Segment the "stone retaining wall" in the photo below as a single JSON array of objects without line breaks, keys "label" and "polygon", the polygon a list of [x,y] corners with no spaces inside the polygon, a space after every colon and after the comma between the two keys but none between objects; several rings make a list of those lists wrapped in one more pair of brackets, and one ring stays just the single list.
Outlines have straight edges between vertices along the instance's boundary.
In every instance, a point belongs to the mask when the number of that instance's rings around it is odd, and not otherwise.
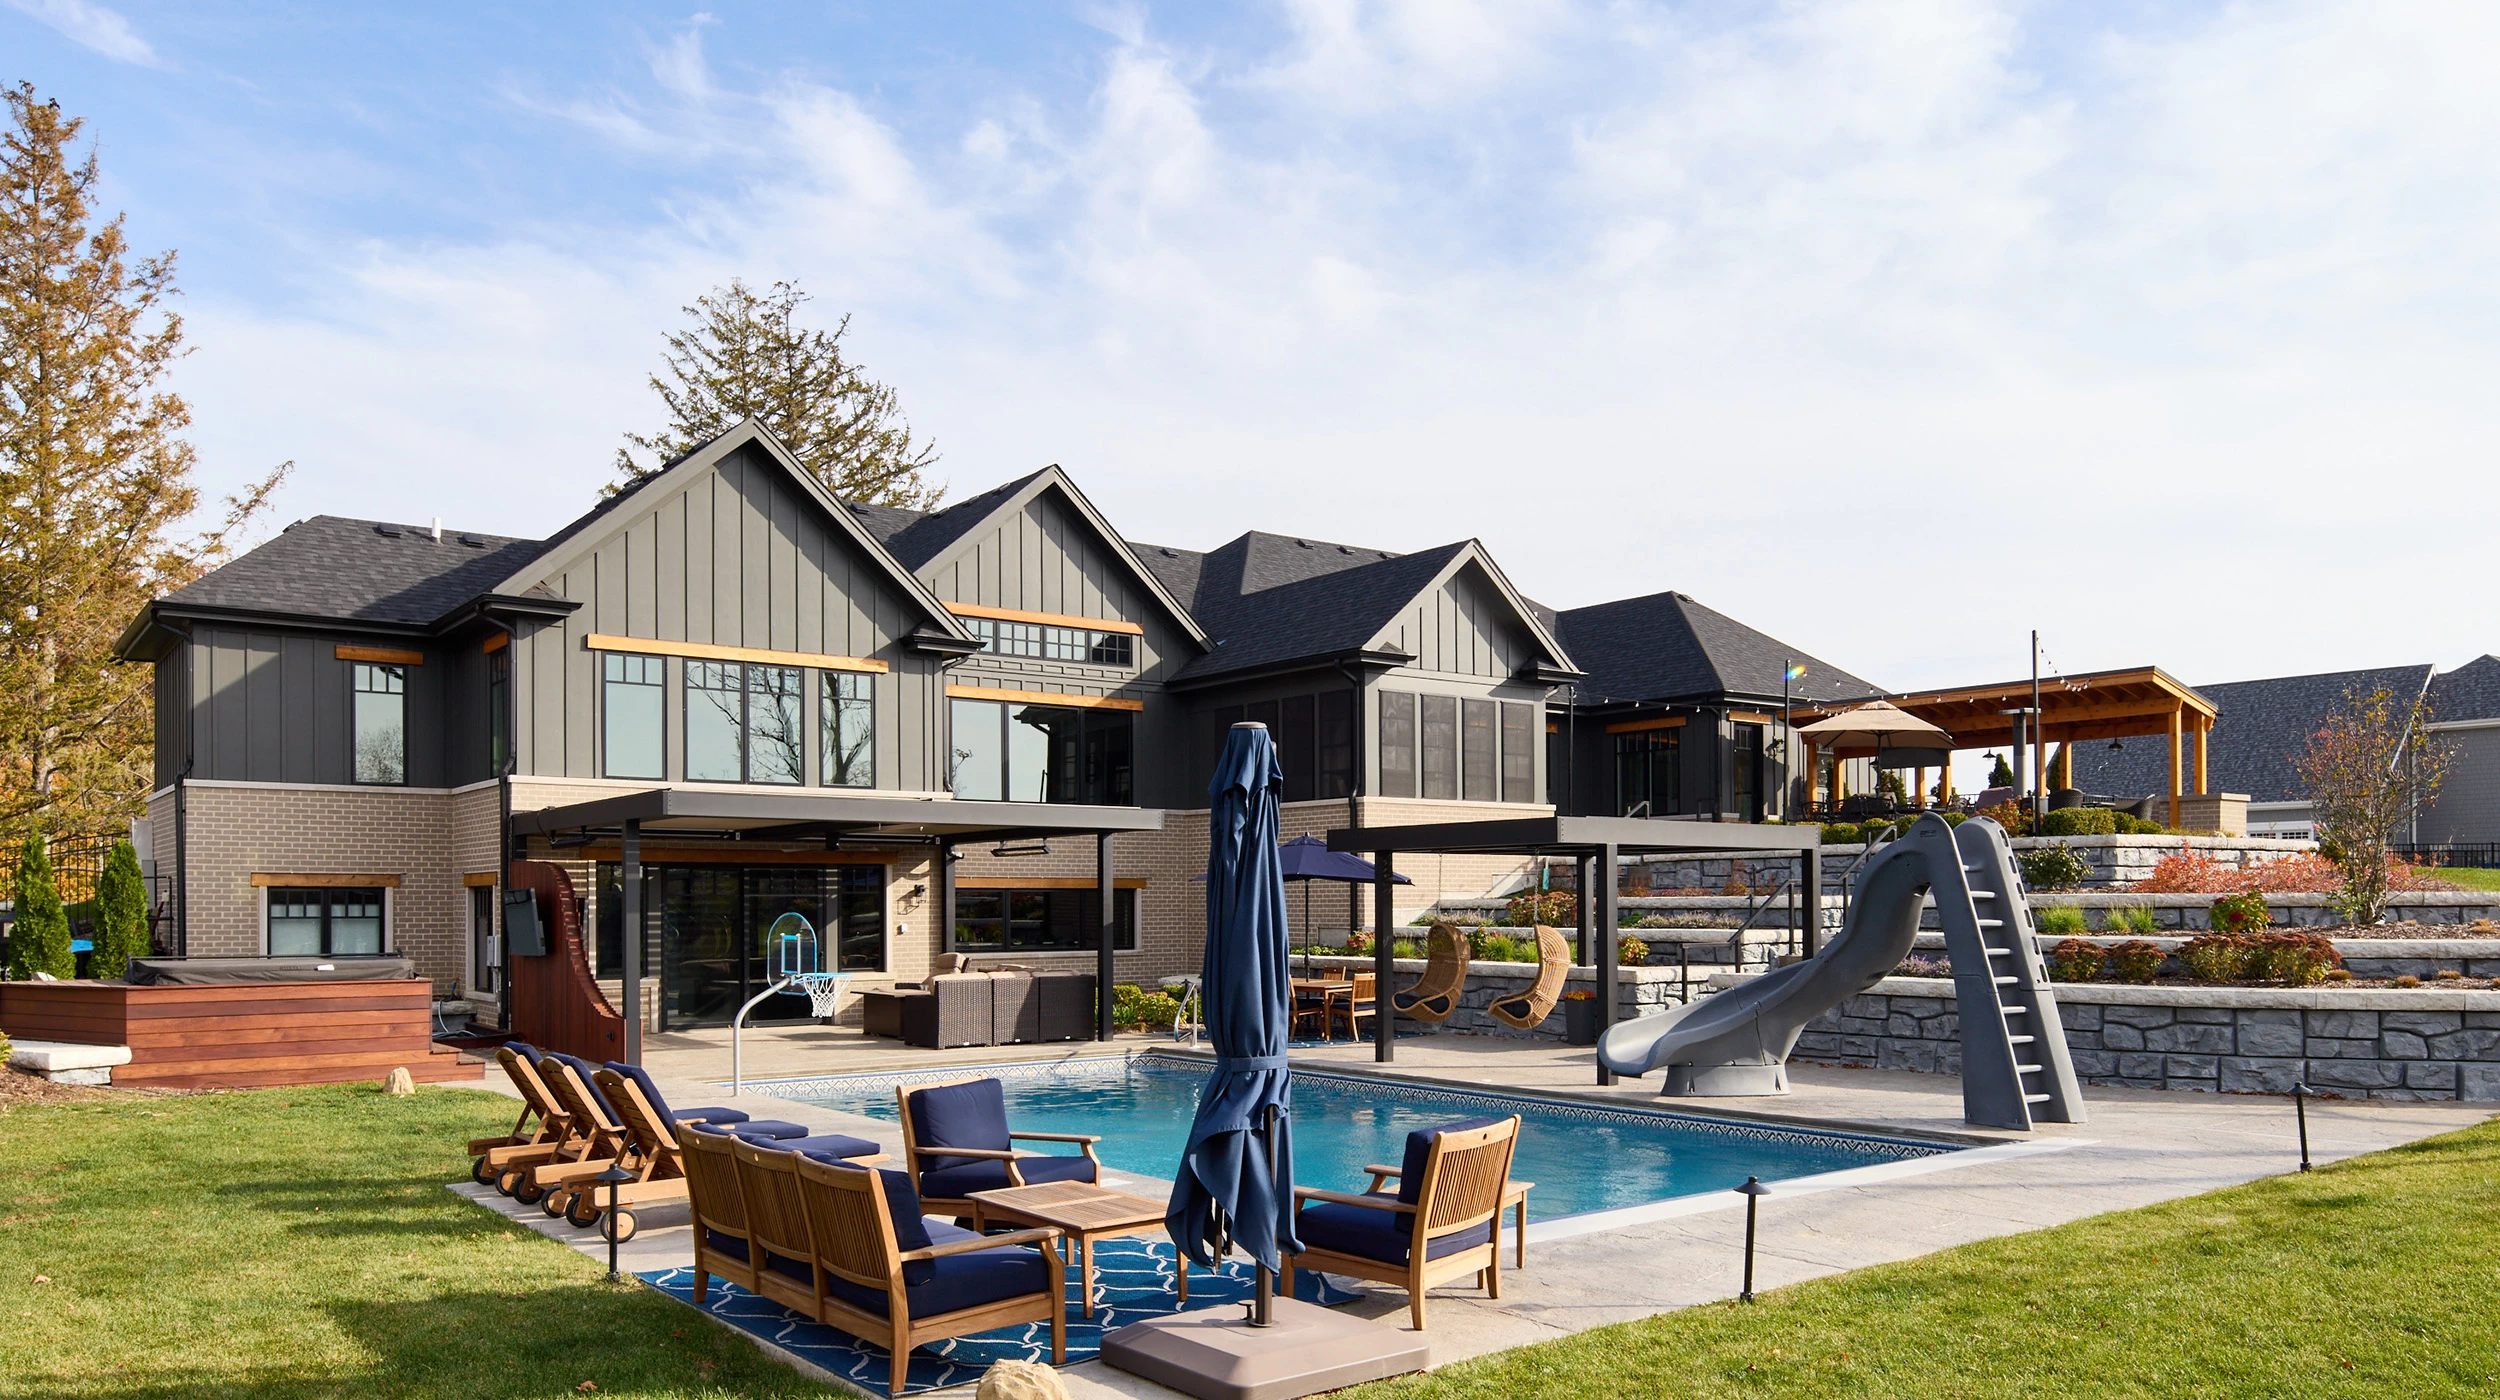
[{"label": "stone retaining wall", "polygon": [[[2087,1083],[2153,1089],[2285,1093],[2298,1081],[2353,1097],[2500,1101],[2500,991],[2340,991],[2059,984],[2059,1013],[2077,1073]],[[1959,1019],[1950,979],[1893,977],[1815,1020],[1799,1038],[1795,1059],[1947,1074],[1960,1071]]]},{"label": "stone retaining wall", "polygon": [[[2091,869],[2086,883],[2098,886],[2123,885],[2148,877],[2161,858],[2191,849],[2219,862],[2241,868],[2318,849],[2315,842],[2264,838],[2163,835],[2017,837],[2012,844],[2017,853],[2056,844],[2072,851]],[[1724,890],[1732,880],[1759,888],[1795,870],[1793,858],[1730,855],[1654,857],[1625,862],[1627,890],[1649,887]],[[1836,893],[1845,873],[1865,851],[1863,843],[1821,846],[1826,891]]]},{"label": "stone retaining wall", "polygon": [[[2028,901],[2034,911],[2059,907],[2081,909],[2095,929],[2107,924],[2109,909],[2125,907],[2150,907],[2160,928],[2198,932],[2210,929],[2210,911],[2217,894],[2161,895],[2103,891],[2031,894]],[[2481,891],[2398,892],[2390,897],[2386,915],[2393,921],[2461,926],[2485,919],[2500,923],[2500,894]],[[1743,921],[1761,899],[1757,896],[1623,897],[1618,908],[1626,915],[1698,915],[1723,920],[1730,930]],[[2327,928],[2342,922],[2327,895],[2317,894],[2269,894],[2266,901],[2278,927]],[[1505,902],[1492,899],[1450,899],[1439,902],[1438,914],[1489,919],[1502,917]],[[1752,930],[1785,936],[1800,920],[1785,895],[1765,908]],[[1836,892],[1820,903],[1821,922],[1827,934],[1840,929],[1844,906]],[[1676,930],[1625,929],[1656,941]],[[1940,927],[1932,903],[1921,917],[1923,928]]]}]

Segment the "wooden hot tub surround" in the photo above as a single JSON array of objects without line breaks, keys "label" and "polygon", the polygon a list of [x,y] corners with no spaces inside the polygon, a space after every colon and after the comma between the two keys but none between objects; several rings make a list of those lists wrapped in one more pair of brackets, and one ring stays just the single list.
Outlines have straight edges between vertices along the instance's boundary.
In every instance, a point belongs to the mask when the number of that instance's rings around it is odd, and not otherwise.
[{"label": "wooden hot tub surround", "polygon": [[119,981],[0,982],[0,1028],[18,1039],[129,1046],[132,1062],[112,1070],[115,1086],[173,1088],[281,1086],[383,1079],[392,1068],[405,1067],[420,1083],[480,1079],[484,1065],[431,1042],[431,985],[421,978],[378,981],[133,986]]}]

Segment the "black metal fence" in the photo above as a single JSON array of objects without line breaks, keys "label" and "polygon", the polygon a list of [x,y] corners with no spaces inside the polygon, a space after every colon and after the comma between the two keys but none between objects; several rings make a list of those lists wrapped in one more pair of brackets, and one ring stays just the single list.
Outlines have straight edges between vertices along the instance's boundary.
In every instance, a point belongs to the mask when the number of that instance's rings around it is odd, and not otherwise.
[{"label": "black metal fence", "polygon": [[2485,869],[2500,868],[2500,844],[2484,843],[2439,846],[2405,845],[2390,846],[2391,853],[2409,862],[2422,865]]},{"label": "black metal fence", "polygon": [[[92,899],[112,850],[123,838],[111,836],[66,836],[50,839],[47,848],[60,898],[67,905]],[[0,897],[15,902],[19,853],[16,845],[0,849]]]}]

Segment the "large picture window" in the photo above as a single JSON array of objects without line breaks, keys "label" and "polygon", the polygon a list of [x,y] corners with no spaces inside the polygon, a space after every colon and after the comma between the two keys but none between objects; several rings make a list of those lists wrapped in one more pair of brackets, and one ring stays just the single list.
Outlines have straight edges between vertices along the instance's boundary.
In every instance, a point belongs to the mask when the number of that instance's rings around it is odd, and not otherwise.
[{"label": "large picture window", "polygon": [[1461,752],[1464,797],[1470,801],[1489,802],[1498,801],[1497,709],[1494,701],[1468,699],[1461,702]]},{"label": "large picture window", "polygon": [[799,668],[752,664],[687,661],[685,665],[685,763],[687,780],[765,784],[796,784],[804,781],[803,673]]},{"label": "large picture window", "polygon": [[1648,816],[1672,815],[1681,812],[1680,727],[1622,733],[1615,736],[1617,779],[1617,815],[1629,815],[1646,802]]},{"label": "large picture window", "polygon": [[1501,707],[1501,800],[1510,803],[1529,803],[1541,800],[1535,789],[1534,757],[1538,740],[1534,730],[1536,707],[1521,703],[1504,702]]},{"label": "large picture window", "polygon": [[401,785],[407,782],[406,702],[406,668],[401,665],[353,662],[352,686],[353,768],[355,782],[363,784]]},{"label": "large picture window", "polygon": [[382,955],[386,950],[386,892],[380,887],[276,888],[267,890],[268,955],[336,957]]},{"label": "large picture window", "polygon": [[951,790],[957,798],[1099,805],[1134,804],[1134,716],[1130,711],[959,699],[950,702],[952,742]]},{"label": "large picture window", "polygon": [[665,775],[665,660],[660,657],[610,653],[602,656],[601,720],[603,743],[602,772],[610,778],[664,779]]},{"label": "large picture window", "polygon": [[1379,758],[1382,796],[1414,798],[1418,790],[1417,719],[1417,696],[1413,693],[1384,691],[1379,694]]},{"label": "large picture window", "polygon": [[820,722],[822,746],[820,775],[823,786],[874,787],[874,715],[873,676],[861,673],[828,671],[822,673],[823,701]]},{"label": "large picture window", "polygon": [[1135,667],[1135,638],[1130,633],[981,618],[964,618],[964,624],[990,654],[1125,668]]},{"label": "large picture window", "polygon": [[1316,796],[1321,799],[1342,798],[1353,792],[1356,755],[1354,721],[1355,692],[1347,690],[1321,692],[1317,697],[1316,745],[1317,751]]},{"label": "large picture window", "polygon": [[506,771],[512,751],[511,674],[510,649],[508,645],[486,655],[490,771],[499,776]]},{"label": "large picture window", "polygon": [[1458,703],[1456,697],[1426,694],[1419,697],[1420,721],[1421,796],[1428,799],[1455,799],[1459,797],[1458,778]]},{"label": "large picture window", "polygon": [[[769,986],[779,971],[779,950],[770,935],[783,914],[798,912],[819,935],[819,965],[826,970],[874,973],[886,967],[886,886],[891,868],[881,864],[739,866],[732,864],[645,865],[643,969],[658,976],[662,1030],[727,1024],[740,1006]],[[622,866],[605,861],[597,866],[597,971],[612,977],[624,954]],[[749,1016],[750,1022],[801,1020],[811,1015],[807,998],[794,992],[764,999]]]},{"label": "large picture window", "polygon": [[[1098,949],[1101,923],[1099,887],[1020,889],[958,889],[955,895],[956,915],[952,949],[961,952],[1081,951]],[[1138,889],[1115,889],[1115,950],[1134,950],[1137,946]]]}]

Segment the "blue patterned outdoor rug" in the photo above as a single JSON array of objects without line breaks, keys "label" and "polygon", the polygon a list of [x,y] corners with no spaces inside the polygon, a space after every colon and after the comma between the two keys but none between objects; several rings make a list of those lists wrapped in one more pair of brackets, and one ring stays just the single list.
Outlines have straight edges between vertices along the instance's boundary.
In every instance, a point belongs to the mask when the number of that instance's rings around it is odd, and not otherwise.
[{"label": "blue patterned outdoor rug", "polygon": [[[1094,1249],[1098,1295],[1093,1319],[1081,1316],[1075,1267],[1068,1268],[1069,1309],[1065,1323],[1067,1364],[1096,1359],[1103,1331],[1181,1310],[1174,1288],[1174,1248],[1168,1240],[1117,1238],[1097,1241]],[[881,1345],[863,1341],[715,1278],[700,1310],[877,1394],[885,1394],[889,1373],[888,1351]],[[974,1382],[997,1359],[1051,1362],[1049,1324],[1037,1321],[922,1345],[912,1352],[904,1392],[913,1393]],[[1218,1273],[1192,1268],[1188,1309],[1240,1306],[1251,1298],[1256,1272],[1247,1262],[1232,1259]],[[1296,1297],[1332,1307],[1360,1296],[1333,1285],[1314,1272],[1298,1271]],[[641,1273],[643,1281],[692,1306],[691,1267]]]}]

